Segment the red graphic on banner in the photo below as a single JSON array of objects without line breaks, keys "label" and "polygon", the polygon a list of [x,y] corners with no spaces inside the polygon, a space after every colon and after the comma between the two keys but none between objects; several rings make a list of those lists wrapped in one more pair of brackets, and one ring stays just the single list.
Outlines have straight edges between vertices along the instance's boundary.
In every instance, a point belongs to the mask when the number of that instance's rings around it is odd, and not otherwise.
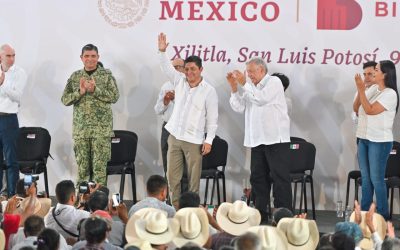
[{"label": "red graphic on banner", "polygon": [[356,1],[352,0],[318,0],[317,13],[317,29],[328,30],[349,30],[353,29],[358,26],[361,21],[362,17],[362,10],[360,5]]}]

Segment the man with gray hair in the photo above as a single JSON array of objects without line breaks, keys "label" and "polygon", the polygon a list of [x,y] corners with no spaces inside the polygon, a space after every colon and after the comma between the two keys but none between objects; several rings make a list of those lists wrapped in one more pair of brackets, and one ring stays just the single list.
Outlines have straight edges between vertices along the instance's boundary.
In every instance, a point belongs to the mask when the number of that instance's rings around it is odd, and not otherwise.
[{"label": "man with gray hair", "polygon": [[[251,173],[250,180],[252,187],[252,192],[256,199],[255,207],[259,210],[262,217],[261,224],[266,224],[268,220],[267,204],[269,203],[269,199],[271,176],[273,181],[274,207],[285,207],[292,210],[291,198],[292,198],[290,174],[288,167],[284,166],[281,160],[284,156],[281,155],[279,148],[279,143],[290,142],[290,123],[282,84],[279,78],[268,74],[267,66],[263,59],[257,57],[249,60],[246,64],[246,71],[243,72],[236,70],[227,74],[227,79],[231,88],[230,104],[233,110],[240,113],[245,113],[245,131],[244,146],[251,148]],[[241,85],[242,93],[238,92],[238,85]],[[246,82],[246,72],[248,77],[251,82]]]},{"label": "man with gray hair", "polygon": [[[17,115],[19,110],[21,97],[27,81],[27,76],[24,70],[15,64],[15,50],[10,45],[6,44],[0,47],[0,158],[2,161],[4,156],[4,167],[7,172],[7,194],[9,198],[15,194],[16,184],[19,178],[19,168],[17,160],[16,144],[19,132],[19,125]],[[0,190],[3,185],[3,165],[0,168]]]}]

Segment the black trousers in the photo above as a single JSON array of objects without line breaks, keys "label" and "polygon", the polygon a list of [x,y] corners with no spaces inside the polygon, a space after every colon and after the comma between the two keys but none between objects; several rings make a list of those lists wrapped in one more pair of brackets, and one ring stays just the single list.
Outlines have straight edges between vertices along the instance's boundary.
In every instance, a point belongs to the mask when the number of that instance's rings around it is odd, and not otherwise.
[{"label": "black trousers", "polygon": [[251,149],[251,171],[250,180],[252,187],[252,191],[256,198],[255,203],[256,208],[260,211],[261,215],[265,215],[267,212],[267,205],[270,201],[270,195],[271,185],[273,182],[274,207],[277,208],[284,207],[292,210],[292,196],[290,174],[289,166],[282,163],[283,155],[278,144],[273,144],[271,145],[260,145]]}]

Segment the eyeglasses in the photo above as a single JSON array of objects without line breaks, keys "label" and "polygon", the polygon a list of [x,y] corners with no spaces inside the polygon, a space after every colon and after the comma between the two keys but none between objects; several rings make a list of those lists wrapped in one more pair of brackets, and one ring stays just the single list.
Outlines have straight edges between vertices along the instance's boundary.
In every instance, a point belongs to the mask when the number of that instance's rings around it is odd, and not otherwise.
[{"label": "eyeglasses", "polygon": [[176,69],[181,69],[185,67],[181,65],[174,65],[176,66],[172,66]]}]

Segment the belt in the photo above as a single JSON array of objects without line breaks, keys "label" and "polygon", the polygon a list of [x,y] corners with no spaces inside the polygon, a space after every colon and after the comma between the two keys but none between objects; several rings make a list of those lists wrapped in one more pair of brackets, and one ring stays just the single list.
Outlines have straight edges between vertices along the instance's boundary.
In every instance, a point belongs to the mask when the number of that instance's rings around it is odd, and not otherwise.
[{"label": "belt", "polygon": [[13,113],[10,113],[0,112],[0,116],[4,116],[13,115]]}]

